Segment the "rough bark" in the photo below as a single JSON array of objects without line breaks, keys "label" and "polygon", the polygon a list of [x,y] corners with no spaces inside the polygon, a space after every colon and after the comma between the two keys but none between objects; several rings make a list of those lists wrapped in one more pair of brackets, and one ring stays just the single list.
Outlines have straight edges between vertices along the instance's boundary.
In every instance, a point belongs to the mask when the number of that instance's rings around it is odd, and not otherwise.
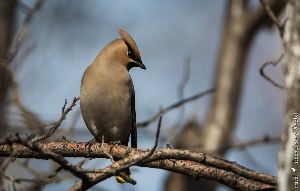
[{"label": "rough bark", "polygon": [[300,187],[299,180],[300,176],[299,153],[299,136],[300,132],[299,127],[300,98],[300,2],[296,1],[290,0],[287,7],[287,17],[288,21],[285,29],[284,40],[285,53],[287,58],[287,61],[285,67],[285,87],[286,91],[285,120],[285,127],[284,131],[282,135],[282,143],[281,150],[279,154],[279,171],[278,175],[279,179],[279,191],[287,191],[298,190]]},{"label": "rough bark", "polygon": [[[236,190],[252,191],[266,189],[276,189],[277,178],[264,173],[260,173],[244,167],[234,162],[227,161],[204,153],[199,153],[187,150],[167,149],[157,149],[150,155],[151,151],[145,151],[127,147],[122,145],[118,146],[114,146],[104,143],[93,143],[90,148],[85,145],[88,143],[69,141],[65,140],[60,142],[40,143],[31,144],[30,142],[16,139],[16,143],[13,139],[8,141],[9,144],[0,144],[0,156],[18,158],[27,158],[50,159],[59,164],[61,168],[71,173],[75,176],[81,179],[69,190],[86,190],[98,183],[105,180],[110,177],[114,176],[117,172],[134,165],[145,167],[162,169],[191,176],[197,181],[201,178],[213,180],[226,185]],[[65,157],[71,157],[108,158],[112,157],[117,160],[112,164],[99,170],[82,168],[82,164],[73,165],[66,160]],[[12,158],[7,158],[10,162]]]}]

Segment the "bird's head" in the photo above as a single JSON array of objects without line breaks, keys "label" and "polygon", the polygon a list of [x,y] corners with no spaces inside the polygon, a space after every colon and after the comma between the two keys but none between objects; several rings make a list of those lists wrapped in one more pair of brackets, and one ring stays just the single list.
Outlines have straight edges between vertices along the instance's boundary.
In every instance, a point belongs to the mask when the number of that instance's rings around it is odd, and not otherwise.
[{"label": "bird's head", "polygon": [[146,69],[146,68],[141,59],[140,53],[138,48],[134,40],[133,39],[124,29],[120,28],[119,29],[118,31],[123,41],[125,42],[126,46],[126,54],[128,59],[127,68],[128,70],[132,68],[133,67],[139,67],[142,69]]},{"label": "bird's head", "polygon": [[140,53],[136,44],[132,37],[123,29],[121,28],[120,27],[118,31],[122,39],[117,39],[108,44],[101,52],[100,55],[110,59],[111,62],[116,63],[120,63],[126,67],[128,71],[132,68],[135,67],[139,67],[142,69],[146,69],[146,68],[141,59]]}]

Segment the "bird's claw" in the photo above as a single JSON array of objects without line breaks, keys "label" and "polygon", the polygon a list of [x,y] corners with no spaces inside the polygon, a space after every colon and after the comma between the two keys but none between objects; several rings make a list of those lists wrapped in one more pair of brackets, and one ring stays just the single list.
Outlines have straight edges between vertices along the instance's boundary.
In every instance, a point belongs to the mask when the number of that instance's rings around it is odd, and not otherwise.
[{"label": "bird's claw", "polygon": [[119,141],[110,141],[109,144],[111,144],[115,146],[116,144],[117,146],[121,145],[121,141],[117,140]]},{"label": "bird's claw", "polygon": [[108,143],[112,146],[110,148],[110,152],[111,152],[114,146],[118,146],[122,144],[121,143],[120,141],[111,141]]},{"label": "bird's claw", "polygon": [[125,152],[124,155],[127,156],[130,154],[131,150],[129,147],[127,147]]},{"label": "bird's claw", "polygon": [[96,140],[94,139],[91,140],[85,143],[85,148],[89,149],[88,150],[88,157],[91,158],[90,156],[91,154],[91,148],[94,142],[95,144]]}]

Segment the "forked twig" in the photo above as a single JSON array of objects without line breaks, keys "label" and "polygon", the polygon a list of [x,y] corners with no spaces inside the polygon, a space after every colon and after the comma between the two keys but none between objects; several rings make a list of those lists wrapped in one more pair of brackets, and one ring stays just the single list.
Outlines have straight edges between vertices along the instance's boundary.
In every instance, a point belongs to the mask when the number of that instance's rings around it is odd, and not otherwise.
[{"label": "forked twig", "polygon": [[50,137],[57,129],[61,124],[63,120],[64,120],[66,116],[72,109],[76,104],[76,102],[81,98],[77,97],[77,98],[75,97],[74,96],[73,101],[70,106],[66,109],[67,101],[65,98],[65,102],[63,108],[62,106],[62,111],[61,116],[59,120],[53,124],[53,125],[47,133],[39,137],[35,138],[31,140],[29,140],[33,143],[35,143],[46,139]]},{"label": "forked twig", "polygon": [[280,36],[282,39],[285,31],[285,25],[287,21],[287,20],[286,18],[283,22],[279,21],[279,20],[274,13],[270,7],[266,0],[260,0],[260,2],[262,5],[265,11],[271,20],[274,22],[278,29],[280,34]]}]

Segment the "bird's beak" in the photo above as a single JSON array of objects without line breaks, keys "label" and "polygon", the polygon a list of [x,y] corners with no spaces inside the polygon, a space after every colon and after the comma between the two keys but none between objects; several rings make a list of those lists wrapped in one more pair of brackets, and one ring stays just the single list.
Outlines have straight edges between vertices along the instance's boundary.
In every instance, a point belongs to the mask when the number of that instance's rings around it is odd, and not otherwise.
[{"label": "bird's beak", "polygon": [[136,66],[141,68],[142,69],[146,70],[146,67],[141,60],[135,61],[137,60],[133,60],[133,61],[136,65]]}]

